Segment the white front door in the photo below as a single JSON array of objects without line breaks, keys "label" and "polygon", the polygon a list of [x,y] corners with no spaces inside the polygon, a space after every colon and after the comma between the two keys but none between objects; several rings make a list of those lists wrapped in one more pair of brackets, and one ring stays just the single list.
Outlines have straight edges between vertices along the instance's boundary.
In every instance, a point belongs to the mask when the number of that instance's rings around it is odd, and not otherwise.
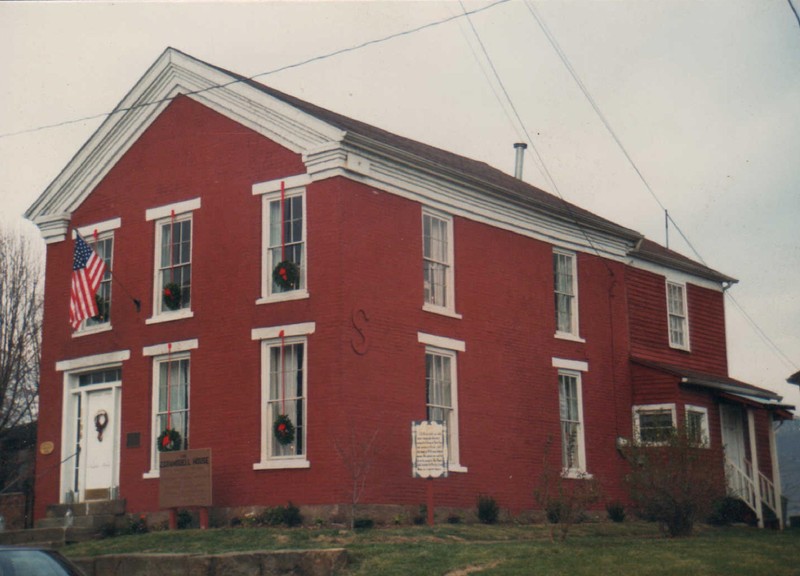
[{"label": "white front door", "polygon": [[100,499],[108,499],[111,495],[111,489],[114,483],[114,457],[116,421],[115,398],[114,390],[110,388],[86,392],[86,404],[84,428],[84,449],[85,475],[84,496],[85,500]]},{"label": "white front door", "polygon": [[742,470],[746,470],[745,465],[746,455],[744,439],[744,423],[742,410],[739,406],[727,405],[720,405],[721,411],[721,417],[722,439],[726,458]]}]

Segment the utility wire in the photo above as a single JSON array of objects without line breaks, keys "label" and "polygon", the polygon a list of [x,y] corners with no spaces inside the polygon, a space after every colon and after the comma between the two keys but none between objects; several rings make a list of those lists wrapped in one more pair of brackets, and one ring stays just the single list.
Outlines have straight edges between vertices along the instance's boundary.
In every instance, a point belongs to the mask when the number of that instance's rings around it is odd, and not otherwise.
[{"label": "utility wire", "polygon": [[[665,213],[666,217],[673,225],[695,256],[703,265],[708,266],[705,261],[675,220],[669,213],[666,207],[661,201],[644,176],[600,109],[597,103],[583,83],[564,52],[553,35],[538,14],[532,4],[531,0],[525,0],[525,4],[561,60],[588,101],[650,194]],[[787,356],[746,311],[730,292],[725,292],[731,301],[742,314],[760,338],[776,353],[779,358],[789,366],[797,370],[797,365]]]},{"label": "utility wire", "polygon": [[792,1],[793,0],[787,0],[788,3],[798,23],[798,26],[800,26],[800,15],[798,15],[798,12]]},{"label": "utility wire", "polygon": [[[503,92],[519,124],[524,132],[528,142],[533,150],[541,165],[543,175],[547,178],[559,198],[563,201],[570,218],[580,231],[593,251],[599,256],[601,256],[600,252],[589,235],[587,230],[580,222],[574,212],[571,205],[565,199],[552,176],[528,131],[511,98],[491,58],[463,4],[462,0],[459,0],[474,34],[493,72],[495,77]],[[614,272],[603,257],[601,260],[612,278],[614,277]]]},{"label": "utility wire", "polygon": [[192,95],[228,86],[300,67],[395,39],[448,23],[454,20],[491,9],[510,0],[498,0],[488,5],[460,14],[455,15],[382,37],[313,57],[294,63],[286,65],[248,77],[233,80],[229,82],[191,91],[149,102],[138,104],[125,108],[118,108],[113,111],[31,128],[14,132],[0,134],[1,139],[82,122],[108,117],[114,114],[163,103],[170,101],[180,95]]}]

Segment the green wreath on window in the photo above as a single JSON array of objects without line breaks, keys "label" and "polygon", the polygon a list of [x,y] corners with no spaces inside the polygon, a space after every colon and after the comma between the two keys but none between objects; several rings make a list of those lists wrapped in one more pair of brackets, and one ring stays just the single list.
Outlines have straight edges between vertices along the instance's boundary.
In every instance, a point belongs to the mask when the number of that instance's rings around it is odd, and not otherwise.
[{"label": "green wreath on window", "polygon": [[289,445],[295,440],[295,427],[290,418],[284,414],[280,414],[273,424],[273,433],[276,440],[282,445]]},{"label": "green wreath on window", "polygon": [[182,293],[181,287],[178,283],[170,282],[164,288],[162,294],[164,305],[171,310],[177,310],[181,307]]},{"label": "green wreath on window", "polygon": [[177,451],[181,449],[181,435],[177,430],[170,428],[166,428],[159,436],[157,442],[157,449],[161,452]]},{"label": "green wreath on window", "polygon": [[292,290],[298,288],[300,283],[300,270],[298,264],[290,260],[284,260],[276,265],[273,271],[273,279],[279,287],[285,290]]}]

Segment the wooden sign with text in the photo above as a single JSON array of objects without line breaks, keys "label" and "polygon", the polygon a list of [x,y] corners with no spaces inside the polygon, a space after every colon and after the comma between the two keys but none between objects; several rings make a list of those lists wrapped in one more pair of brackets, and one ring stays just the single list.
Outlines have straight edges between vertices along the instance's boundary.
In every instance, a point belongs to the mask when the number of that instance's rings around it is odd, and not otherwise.
[{"label": "wooden sign with text", "polygon": [[159,503],[161,508],[200,507],[208,507],[212,505],[212,474],[211,449],[197,449],[159,453],[160,480],[159,485]]}]

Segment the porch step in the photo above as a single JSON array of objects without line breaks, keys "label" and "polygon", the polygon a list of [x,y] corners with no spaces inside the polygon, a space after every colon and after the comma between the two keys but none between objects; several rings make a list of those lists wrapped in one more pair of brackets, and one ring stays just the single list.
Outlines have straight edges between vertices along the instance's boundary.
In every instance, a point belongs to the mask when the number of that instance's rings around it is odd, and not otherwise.
[{"label": "porch step", "polygon": [[[102,515],[73,515],[71,527],[92,530],[96,532],[101,531],[104,527],[115,525],[118,515],[104,514]],[[44,529],[47,528],[68,528],[68,520],[64,517],[46,517],[36,522],[36,527]]]},{"label": "porch step", "polygon": [[52,517],[63,518],[66,514],[68,510],[72,511],[73,517],[99,515],[123,515],[126,511],[126,499],[119,499],[117,500],[108,500],[81,502],[70,504],[56,504],[47,506],[46,517]]}]

